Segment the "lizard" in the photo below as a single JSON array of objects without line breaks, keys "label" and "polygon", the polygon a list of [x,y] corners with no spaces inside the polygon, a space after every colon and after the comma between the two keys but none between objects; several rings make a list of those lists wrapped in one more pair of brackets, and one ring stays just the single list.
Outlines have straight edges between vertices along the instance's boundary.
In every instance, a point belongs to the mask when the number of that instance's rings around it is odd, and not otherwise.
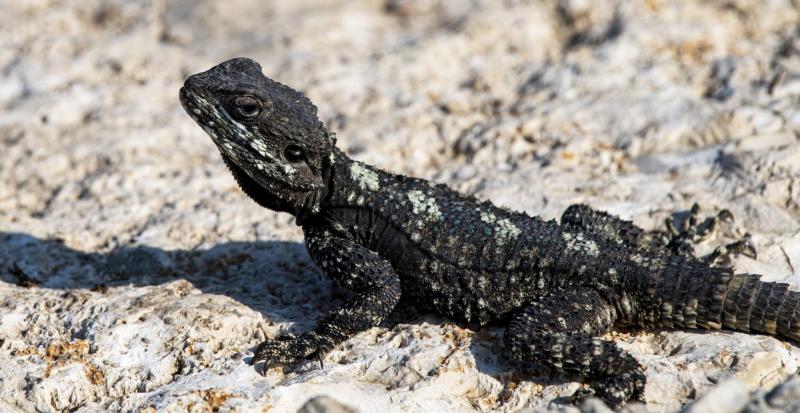
[{"label": "lizard", "polygon": [[398,305],[412,305],[421,310],[440,314],[475,329],[495,323],[506,327],[502,340],[505,358],[528,364],[555,378],[585,383],[574,395],[575,401],[594,395],[614,407],[643,398],[646,379],[644,367],[630,354],[602,335],[617,327],[673,329],[727,329],[775,335],[793,342],[800,340],[800,294],[784,283],[761,282],[758,274],[735,274],[732,266],[716,265],[721,254],[747,252],[747,245],[740,242],[707,258],[694,256],[692,243],[707,236],[729,212],[723,211],[698,230],[696,206],[681,231],[670,224],[663,241],[626,220],[579,203],[566,208],[559,222],[503,208],[423,179],[394,174],[350,158],[336,146],[336,137],[319,118],[316,107],[304,94],[265,76],[259,63],[244,57],[226,61],[187,78],[178,95],[186,112],[209,135],[242,191],[263,207],[292,214],[302,230],[309,255],[322,272],[355,294],[346,304],[323,317],[313,329],[296,336],[285,335],[263,342],[255,349],[252,364],[263,362],[263,369],[289,366],[327,351],[356,334],[380,324]]}]

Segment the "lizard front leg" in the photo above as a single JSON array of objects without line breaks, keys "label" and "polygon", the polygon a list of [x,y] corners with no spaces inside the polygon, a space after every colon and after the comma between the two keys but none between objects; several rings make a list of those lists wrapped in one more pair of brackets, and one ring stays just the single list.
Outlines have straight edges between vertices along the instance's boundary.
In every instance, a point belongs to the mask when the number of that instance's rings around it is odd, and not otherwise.
[{"label": "lizard front leg", "polygon": [[306,231],[306,245],[312,258],[322,270],[339,284],[358,293],[345,306],[328,314],[314,329],[297,337],[281,337],[275,340],[263,342],[256,350],[253,362],[265,361],[262,372],[275,365],[290,365],[319,352],[324,352],[353,335],[377,325],[393,310],[401,296],[400,280],[388,261],[376,253],[350,240],[334,236],[324,230],[311,229]]}]

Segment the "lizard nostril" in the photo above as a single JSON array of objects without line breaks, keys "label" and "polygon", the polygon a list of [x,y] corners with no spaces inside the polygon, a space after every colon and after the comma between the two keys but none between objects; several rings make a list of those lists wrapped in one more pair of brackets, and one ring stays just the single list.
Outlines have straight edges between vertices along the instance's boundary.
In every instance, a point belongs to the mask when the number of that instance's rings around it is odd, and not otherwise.
[{"label": "lizard nostril", "polygon": [[184,83],[184,89],[189,93],[203,97],[206,97],[208,94],[205,87],[204,82],[200,81],[196,76],[189,76]]}]

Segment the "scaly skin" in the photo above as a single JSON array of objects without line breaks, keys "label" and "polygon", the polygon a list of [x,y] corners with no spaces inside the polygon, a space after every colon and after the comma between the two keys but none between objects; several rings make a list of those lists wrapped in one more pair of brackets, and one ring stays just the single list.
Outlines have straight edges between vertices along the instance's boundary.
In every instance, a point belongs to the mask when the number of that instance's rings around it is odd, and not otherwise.
[{"label": "scaly skin", "polygon": [[[566,210],[560,224],[492,205],[424,180],[389,173],[350,159],[335,147],[335,138],[317,118],[315,106],[303,95],[264,76],[258,63],[239,57],[188,78],[179,96],[185,109],[212,138],[241,188],[260,205],[295,215],[304,232],[310,256],[328,276],[356,293],[353,299],[305,334],[264,342],[256,349],[254,362],[264,361],[264,368],[293,363],[328,350],[353,335],[379,324],[403,298],[424,310],[434,311],[478,328],[492,322],[507,322],[504,342],[507,357],[531,363],[555,376],[589,383],[586,393],[597,395],[616,407],[632,399],[641,399],[645,383],[644,369],[634,358],[611,342],[597,338],[615,326],[630,325],[651,328],[727,328],[776,334],[796,341],[800,336],[800,293],[787,291],[787,284],[763,283],[755,275],[733,275],[731,268],[717,267],[648,239],[645,232],[631,223],[583,205],[575,205]],[[680,239],[681,250],[687,250],[686,236]]]}]

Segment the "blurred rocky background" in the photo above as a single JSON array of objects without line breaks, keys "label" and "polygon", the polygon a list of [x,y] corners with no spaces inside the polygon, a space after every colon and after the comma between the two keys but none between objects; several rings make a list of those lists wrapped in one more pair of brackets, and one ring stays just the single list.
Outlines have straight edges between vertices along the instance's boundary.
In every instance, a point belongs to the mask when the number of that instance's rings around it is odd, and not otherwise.
[{"label": "blurred rocky background", "polygon": [[[262,377],[247,363],[257,343],[288,331],[302,332],[347,298],[311,263],[292,218],[260,208],[240,192],[205,133],[182,112],[176,94],[185,77],[234,56],[258,59],[269,76],[307,93],[348,154],[386,169],[433,179],[508,207],[554,219],[570,203],[585,202],[653,230],[675,210],[679,221],[694,201],[709,215],[727,207],[737,218],[700,251],[751,233],[759,259],[736,258],[736,268],[800,286],[800,3],[796,0],[502,0],[85,1],[1,0],[0,15],[0,411],[18,411],[308,411],[571,411],[566,400],[580,384],[554,382],[500,359],[500,328],[474,332],[426,314],[402,314],[344,343],[319,361]],[[769,337],[728,332],[633,332],[614,333],[613,338],[648,367],[647,405],[632,405],[632,411],[676,411],[696,401],[692,411],[782,411],[800,398],[800,348]],[[591,401],[583,410],[605,411],[603,405]]]}]

